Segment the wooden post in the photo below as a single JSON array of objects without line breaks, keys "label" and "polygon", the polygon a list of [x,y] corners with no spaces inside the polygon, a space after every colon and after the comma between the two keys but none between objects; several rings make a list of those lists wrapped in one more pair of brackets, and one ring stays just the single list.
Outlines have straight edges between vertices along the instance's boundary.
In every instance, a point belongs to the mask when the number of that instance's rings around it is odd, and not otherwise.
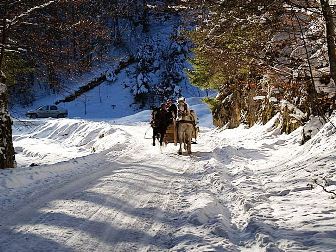
[{"label": "wooden post", "polygon": [[84,95],[85,99],[84,102],[84,106],[85,110],[84,113],[86,116],[87,112],[87,98],[85,93]]},{"label": "wooden post", "polygon": [[174,132],[174,144],[176,147],[177,143],[177,129],[176,124],[177,126],[176,121],[176,120],[177,119],[173,118],[173,122]]}]

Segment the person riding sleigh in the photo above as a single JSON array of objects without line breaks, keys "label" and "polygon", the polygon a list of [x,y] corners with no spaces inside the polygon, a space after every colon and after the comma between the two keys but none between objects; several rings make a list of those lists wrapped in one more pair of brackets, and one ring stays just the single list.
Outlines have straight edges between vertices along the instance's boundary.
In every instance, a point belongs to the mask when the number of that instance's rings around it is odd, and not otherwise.
[{"label": "person riding sleigh", "polygon": [[176,105],[174,104],[172,99],[168,99],[166,103],[166,107],[169,117],[170,122],[174,122],[172,121],[177,118],[177,112],[178,110]]}]

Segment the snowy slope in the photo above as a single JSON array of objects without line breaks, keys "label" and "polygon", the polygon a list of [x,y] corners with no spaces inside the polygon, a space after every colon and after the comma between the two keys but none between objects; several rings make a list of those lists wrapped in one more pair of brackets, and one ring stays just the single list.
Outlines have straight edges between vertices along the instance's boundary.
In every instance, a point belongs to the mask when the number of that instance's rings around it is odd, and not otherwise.
[{"label": "snowy slope", "polygon": [[[181,91],[181,95],[187,97],[204,96],[205,92],[191,85],[184,71],[185,67],[190,67],[188,61],[187,63],[190,46],[189,42],[178,44],[179,39],[174,39],[179,33],[180,19],[179,15],[162,13],[150,16],[150,23],[149,32],[144,32],[138,27],[134,28],[130,27],[130,22],[121,22],[123,40],[123,44],[120,48],[114,45],[110,45],[110,51],[105,55],[103,62],[95,62],[93,66],[89,71],[78,76],[69,76],[66,74],[61,77],[61,85],[59,93],[54,93],[49,89],[47,83],[36,83],[33,92],[36,99],[33,104],[27,107],[22,107],[17,104],[12,104],[11,113],[15,118],[24,118],[26,111],[38,108],[43,105],[54,104],[55,102],[75,93],[81,87],[86,85],[95,79],[106,74],[112,73],[115,77],[110,81],[106,81],[97,87],[85,93],[72,102],[64,103],[60,103],[58,106],[69,110],[69,118],[100,119],[105,119],[118,118],[134,114],[142,110],[140,104],[135,103],[135,94],[149,91],[143,86],[145,84],[153,89],[152,92],[156,87],[159,91],[163,86],[176,85],[176,90]],[[129,65],[126,65],[120,72],[114,73],[121,61],[127,58],[134,58]],[[151,94],[151,98],[153,98],[155,105],[159,105],[161,94]],[[152,104],[148,102],[145,107],[149,108]],[[173,80],[171,75],[176,76]],[[169,79],[170,83],[165,83]]]},{"label": "snowy slope", "polygon": [[[188,101],[197,112],[203,125],[198,143],[192,146],[193,155],[176,155],[177,149],[172,143],[162,149],[151,146],[150,133],[148,126],[149,111],[111,121],[99,122],[69,119],[34,121],[35,125],[16,123],[15,144],[20,151],[21,168],[0,172],[0,231],[0,251],[183,251],[335,251],[336,244],[335,233],[335,195],[323,191],[322,187],[313,183],[315,179],[328,190],[335,190],[335,158],[334,149],[336,138],[336,129],[328,123],[310,140],[303,146],[299,145],[300,137],[299,130],[290,135],[278,135],[278,129],[273,126],[275,119],[264,126],[257,125],[250,129],[240,127],[236,129],[224,130],[209,128],[209,110],[195,98]],[[40,166],[27,167],[32,161]]]},{"label": "snowy slope", "polygon": [[115,81],[107,81],[102,84],[94,89],[86,93],[78,98],[74,101],[69,103],[61,103],[60,105],[65,108],[68,109],[70,118],[88,118],[93,119],[114,118],[118,118],[136,113],[136,107],[132,106],[133,98],[129,88],[125,88],[125,85],[129,85],[127,77],[126,70],[122,70],[120,74],[118,74]]},{"label": "snowy slope", "polygon": [[334,195],[323,192],[321,187],[314,185],[314,180],[317,179],[321,182],[324,177],[328,182],[327,190],[335,190],[334,183],[335,179],[334,170],[334,152],[325,150],[332,148],[335,136],[330,137],[336,129],[327,124],[319,134],[303,146],[299,146],[300,138],[299,130],[291,135],[273,135],[278,130],[272,128],[274,122],[270,121],[266,126],[255,126],[250,129],[239,128],[215,133],[211,136],[207,136],[206,142],[212,142],[213,157],[205,169],[201,181],[210,184],[218,184],[211,190],[219,190],[219,198],[228,209],[231,214],[230,219],[233,229],[231,235],[226,232],[231,229],[224,228],[223,232],[238,244],[239,250],[246,251],[295,251],[334,251],[336,244],[334,227],[335,219]]}]

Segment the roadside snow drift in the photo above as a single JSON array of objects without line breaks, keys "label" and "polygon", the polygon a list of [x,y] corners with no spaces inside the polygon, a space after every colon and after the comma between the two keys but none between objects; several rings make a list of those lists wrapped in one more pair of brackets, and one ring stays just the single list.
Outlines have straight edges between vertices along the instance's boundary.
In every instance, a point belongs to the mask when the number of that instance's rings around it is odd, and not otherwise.
[{"label": "roadside snow drift", "polygon": [[30,162],[36,164],[52,164],[78,157],[85,156],[91,153],[104,151],[117,144],[125,143],[125,132],[118,128],[108,123],[102,122],[92,122],[80,120],[61,119],[63,120],[43,120],[15,121],[14,126],[14,146],[17,154],[16,158],[19,166],[26,165]]}]

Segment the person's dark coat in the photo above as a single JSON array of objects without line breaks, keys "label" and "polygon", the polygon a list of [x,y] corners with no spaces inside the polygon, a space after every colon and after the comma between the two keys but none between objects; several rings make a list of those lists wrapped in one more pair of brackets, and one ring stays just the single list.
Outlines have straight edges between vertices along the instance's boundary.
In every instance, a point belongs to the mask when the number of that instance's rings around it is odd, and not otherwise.
[{"label": "person's dark coat", "polygon": [[175,104],[171,104],[168,109],[169,117],[169,121],[172,122],[174,117],[175,119],[177,115],[177,110],[178,110],[176,105]]}]

